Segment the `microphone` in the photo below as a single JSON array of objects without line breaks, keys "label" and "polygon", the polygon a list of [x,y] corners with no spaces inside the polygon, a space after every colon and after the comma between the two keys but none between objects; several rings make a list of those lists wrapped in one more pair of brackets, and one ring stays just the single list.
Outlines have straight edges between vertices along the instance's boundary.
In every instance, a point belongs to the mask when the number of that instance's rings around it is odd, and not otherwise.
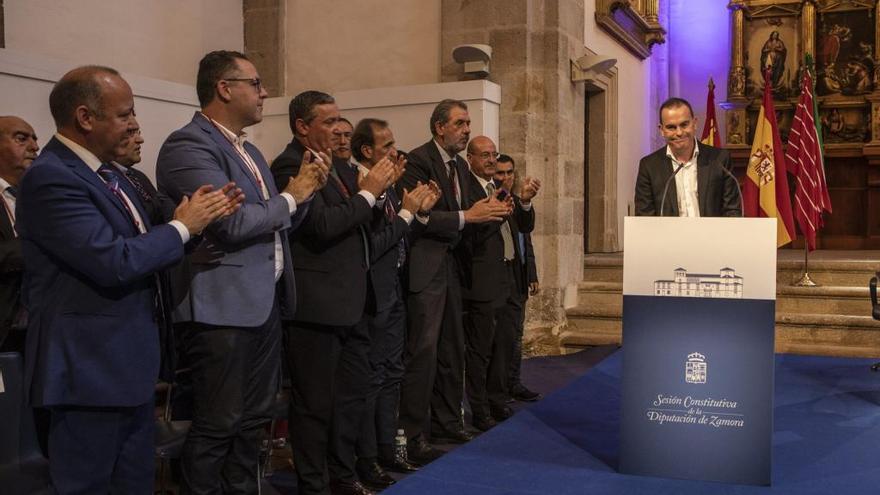
[{"label": "microphone", "polygon": [[679,171],[684,167],[684,163],[679,163],[678,166],[673,173],[667,180],[665,184],[661,201],[660,215],[662,218],[665,204],[665,200],[668,190],[670,183]]},{"label": "microphone", "polygon": [[740,216],[744,218],[744,203],[742,194],[739,182],[733,174],[726,167],[722,165],[721,167],[724,172],[728,176],[733,180],[736,185],[736,191],[737,191],[740,203]]}]

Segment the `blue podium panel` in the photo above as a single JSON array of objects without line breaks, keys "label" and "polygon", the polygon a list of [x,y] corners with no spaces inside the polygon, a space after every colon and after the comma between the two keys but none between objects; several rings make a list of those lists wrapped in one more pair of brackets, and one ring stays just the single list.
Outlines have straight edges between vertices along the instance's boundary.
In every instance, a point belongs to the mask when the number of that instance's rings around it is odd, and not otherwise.
[{"label": "blue podium panel", "polygon": [[775,304],[775,219],[750,219],[626,218],[625,229],[623,325],[623,356],[620,469],[622,473],[764,485],[771,482],[771,458]]},{"label": "blue podium panel", "polygon": [[678,297],[624,296],[623,318],[627,323],[623,355],[621,457],[620,470],[625,473],[755,484],[770,484],[773,380],[773,322],[775,300],[733,300]]}]

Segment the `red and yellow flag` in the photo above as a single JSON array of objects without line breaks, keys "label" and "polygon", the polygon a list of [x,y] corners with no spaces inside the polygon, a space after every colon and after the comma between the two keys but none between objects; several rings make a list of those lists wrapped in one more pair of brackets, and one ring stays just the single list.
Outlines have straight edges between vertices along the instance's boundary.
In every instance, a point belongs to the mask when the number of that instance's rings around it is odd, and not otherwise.
[{"label": "red and yellow flag", "polygon": [[708,85],[709,91],[708,91],[706,107],[706,117],[700,141],[701,143],[716,147],[722,147],[722,145],[719,134],[715,108],[714,87],[715,89],[714,81],[710,78]]},{"label": "red and yellow flag", "polygon": [[786,164],[778,129],[769,80],[769,70],[765,74],[763,101],[756,124],[754,140],[752,146],[743,187],[744,212],[746,217],[765,217],[777,219],[777,248],[787,244],[796,238],[792,214],[786,171]]}]

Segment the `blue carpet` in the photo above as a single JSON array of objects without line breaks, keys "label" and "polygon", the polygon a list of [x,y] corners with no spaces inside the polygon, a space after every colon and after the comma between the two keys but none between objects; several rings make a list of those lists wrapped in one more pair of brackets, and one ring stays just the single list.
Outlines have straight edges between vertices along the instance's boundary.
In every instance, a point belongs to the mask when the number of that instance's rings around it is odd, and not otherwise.
[{"label": "blue carpet", "polygon": [[[621,352],[616,352],[577,380],[472,441],[460,447],[383,492],[390,495],[421,494],[652,494],[874,494],[880,493],[880,375],[869,371],[870,360],[777,355],[773,453],[773,485],[764,487],[623,475],[615,472],[618,460]],[[683,463],[688,460],[688,445],[676,447]]]}]

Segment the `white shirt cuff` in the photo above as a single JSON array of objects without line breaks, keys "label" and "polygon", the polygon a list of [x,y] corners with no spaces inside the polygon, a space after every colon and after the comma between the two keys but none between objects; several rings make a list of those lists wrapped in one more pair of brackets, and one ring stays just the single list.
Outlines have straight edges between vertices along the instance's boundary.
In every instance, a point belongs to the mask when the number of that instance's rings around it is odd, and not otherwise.
[{"label": "white shirt cuff", "polygon": [[459,211],[459,226],[458,231],[463,230],[463,229],[465,225],[465,218],[464,211]]},{"label": "white shirt cuff", "polygon": [[174,227],[178,232],[181,238],[183,244],[185,244],[189,241],[191,237],[189,233],[188,229],[181,221],[177,220],[171,220],[168,224]]},{"label": "white shirt cuff", "polygon": [[412,222],[413,218],[414,218],[412,213],[408,210],[406,209],[402,209],[398,212],[398,216],[402,218],[408,225]]},{"label": "white shirt cuff", "polygon": [[528,202],[522,202],[520,203],[523,210],[526,211],[530,211],[532,206],[531,202],[530,201]]},{"label": "white shirt cuff", "polygon": [[297,208],[296,200],[291,193],[283,192],[279,194],[285,198],[288,204],[289,214],[292,215],[296,212]]},{"label": "white shirt cuff", "polygon": [[366,199],[368,203],[371,208],[375,206],[376,204],[376,199],[374,195],[368,191],[364,190],[361,190],[357,193],[362,196]]}]

